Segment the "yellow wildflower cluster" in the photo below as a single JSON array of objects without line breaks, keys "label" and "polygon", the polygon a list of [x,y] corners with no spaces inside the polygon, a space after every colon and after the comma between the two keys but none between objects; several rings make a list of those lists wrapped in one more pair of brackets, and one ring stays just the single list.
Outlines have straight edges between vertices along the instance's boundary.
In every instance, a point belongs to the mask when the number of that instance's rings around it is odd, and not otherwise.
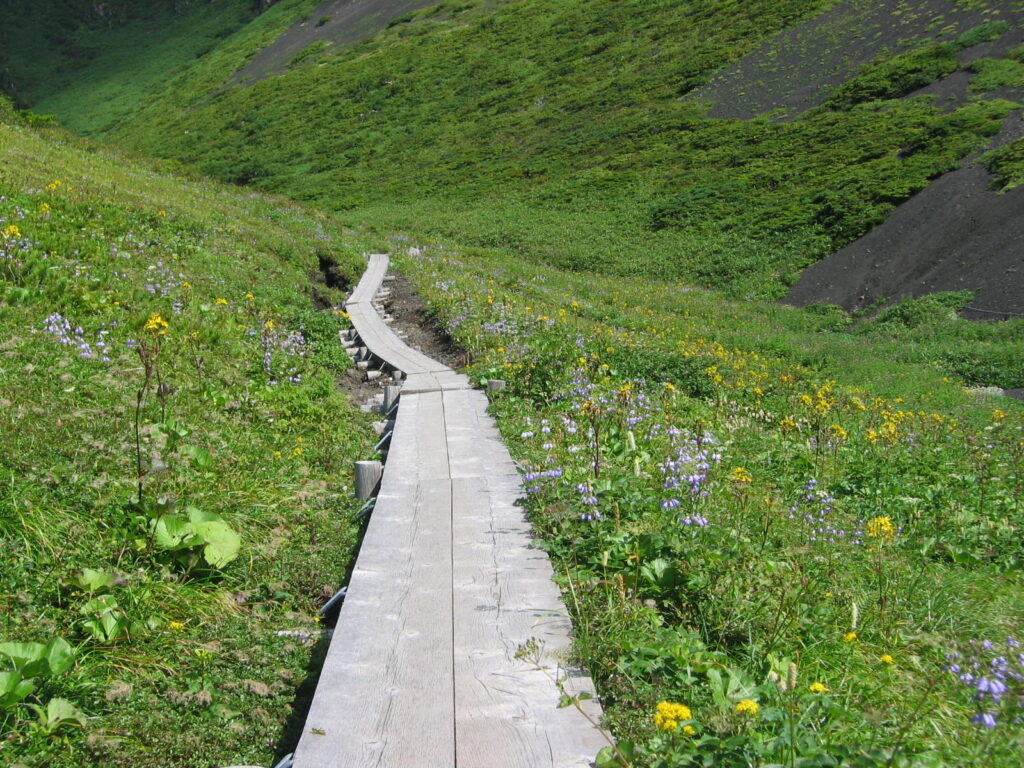
[{"label": "yellow wildflower cluster", "polygon": [[57,190],[61,186],[63,182],[60,180],[54,180],[47,185],[46,189],[52,192]]},{"label": "yellow wildflower cluster", "polygon": [[155,335],[165,335],[170,324],[158,313],[152,313],[143,327],[144,331],[152,333]]},{"label": "yellow wildflower cluster", "polygon": [[823,683],[819,682],[813,682],[809,687],[809,692],[816,694],[822,694],[827,693],[828,689]]},{"label": "yellow wildflower cluster", "polygon": [[848,437],[848,433],[846,429],[840,425],[836,424],[832,424],[829,428],[830,431],[835,438],[839,440],[846,440]]},{"label": "yellow wildflower cluster", "polygon": [[50,205],[46,202],[41,202],[38,207],[38,212],[44,216],[49,213],[51,209]]},{"label": "yellow wildflower cluster", "polygon": [[851,643],[855,642],[858,638],[857,632],[850,631],[843,635],[843,641],[846,643]]},{"label": "yellow wildflower cluster", "polygon": [[890,517],[886,516],[878,516],[868,521],[866,528],[866,532],[869,537],[877,539],[881,539],[887,542],[892,542],[896,533],[896,529]]},{"label": "yellow wildflower cluster", "polygon": [[759,706],[757,702],[751,699],[744,699],[737,703],[735,710],[739,714],[751,717],[757,717],[759,710]]},{"label": "yellow wildflower cluster", "polygon": [[13,224],[9,225],[3,229],[3,237],[7,239],[13,239],[21,237],[21,232],[18,226]]},{"label": "yellow wildflower cluster", "polygon": [[[663,731],[673,731],[677,730],[681,721],[692,720],[692,712],[686,705],[665,701],[657,703],[656,712],[653,717],[654,724]],[[692,734],[695,730],[688,724],[683,729],[685,733]]]},{"label": "yellow wildflower cluster", "polygon": [[733,468],[730,474],[730,480],[737,485],[749,485],[753,479],[751,473],[743,466]]},{"label": "yellow wildflower cluster", "polygon": [[880,662],[887,665],[892,665],[896,662],[893,656],[887,653],[880,656],[879,659]]}]

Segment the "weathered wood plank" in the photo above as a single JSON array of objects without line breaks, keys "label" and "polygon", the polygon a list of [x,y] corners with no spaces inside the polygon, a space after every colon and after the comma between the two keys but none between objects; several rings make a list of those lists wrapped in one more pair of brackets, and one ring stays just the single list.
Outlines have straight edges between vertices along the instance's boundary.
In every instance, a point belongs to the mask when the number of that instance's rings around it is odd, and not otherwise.
[{"label": "weathered wood plank", "polygon": [[[573,707],[558,709],[560,692],[554,680],[559,679],[570,693],[580,689],[592,692],[590,680],[580,675],[571,678],[558,659],[568,644],[570,625],[544,552],[530,548],[529,531],[517,508],[492,497],[485,478],[457,478],[452,481],[453,525],[453,594],[456,751],[460,768],[586,767],[606,743],[598,730]],[[516,660],[516,649],[533,638],[542,644],[536,661]]]},{"label": "weathered wood plank", "polygon": [[[553,678],[561,679],[566,692],[593,691],[589,677],[562,668],[562,655],[569,645],[571,628],[545,552],[533,546],[530,527],[516,501],[522,492],[520,477],[487,410],[487,397],[469,388],[469,379],[407,347],[380,318],[370,303],[378,277],[364,277],[348,306],[362,342],[379,358],[407,373],[381,486],[295,760],[296,768],[456,766],[460,768],[567,768],[587,765],[605,743],[600,731],[574,708],[558,709],[559,689]],[[537,664],[515,659],[517,648],[532,638],[543,643]],[[371,257],[371,270],[384,277],[387,257]],[[584,708],[596,721],[601,712],[596,700]]]},{"label": "weathered wood plank", "polygon": [[436,439],[420,440],[424,427],[437,427],[439,407],[422,407],[411,398],[399,410],[395,438],[409,437],[418,462],[424,450],[434,452],[423,473],[413,464],[404,473],[387,471],[345,599],[303,734],[295,754],[296,768],[359,768],[366,766],[401,768],[420,765],[455,766],[452,681],[451,490],[447,482],[434,482],[429,476],[444,469],[443,428],[440,432],[442,446],[438,452]]},{"label": "weathered wood plank", "polygon": [[389,257],[385,254],[371,254],[368,258],[368,265],[355,289],[349,297],[346,304],[354,304],[362,302],[370,302],[373,298],[382,282],[389,265]]}]

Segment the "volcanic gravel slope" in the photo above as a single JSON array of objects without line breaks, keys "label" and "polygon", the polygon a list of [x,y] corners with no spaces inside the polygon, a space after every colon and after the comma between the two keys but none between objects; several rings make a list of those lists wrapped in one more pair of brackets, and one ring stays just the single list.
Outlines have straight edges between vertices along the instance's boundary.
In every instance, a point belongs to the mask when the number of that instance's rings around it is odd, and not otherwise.
[{"label": "volcanic gravel slope", "polygon": [[[974,157],[957,170],[945,174],[896,209],[875,230],[805,270],[783,301],[800,306],[815,302],[834,303],[853,311],[878,302],[942,291],[969,289],[977,291],[972,308],[962,314],[975,319],[998,319],[1024,314],[1024,186],[1001,194],[991,189],[992,177]],[[815,18],[779,33],[755,52],[717,73],[707,84],[686,97],[707,104],[709,117],[747,119],[766,114],[775,120],[791,120],[827,99],[829,93],[875,56],[896,53],[927,40],[947,41],[991,18],[980,11],[940,0],[845,0]],[[1007,89],[975,95],[968,91],[972,74],[961,70],[906,97],[931,96],[939,109],[951,110],[977,96],[1024,101],[1024,89]],[[1000,17],[1012,26],[999,40],[970,47],[959,54],[962,64],[984,57],[998,57],[1024,42],[1024,10],[1008,3]],[[1010,115],[989,149],[1024,136],[1024,118],[1021,109]]]},{"label": "volcanic gravel slope", "polygon": [[[970,289],[977,291],[972,307],[961,314],[976,319],[997,319],[1024,314],[1024,186],[1000,194],[990,188],[991,176],[976,160],[941,177],[892,212],[883,224],[833,255],[807,268],[785,298],[785,302],[802,306],[814,302],[834,303],[852,311],[870,305],[882,298],[895,299],[943,291]],[[1024,137],[1024,119],[1019,112],[1010,117],[996,144]]]}]

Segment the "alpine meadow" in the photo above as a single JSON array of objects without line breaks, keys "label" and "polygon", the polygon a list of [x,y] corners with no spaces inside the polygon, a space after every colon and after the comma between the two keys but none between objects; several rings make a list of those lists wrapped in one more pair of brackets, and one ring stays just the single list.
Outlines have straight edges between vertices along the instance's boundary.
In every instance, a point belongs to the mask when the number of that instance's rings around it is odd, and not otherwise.
[{"label": "alpine meadow", "polygon": [[[357,315],[344,304],[374,252],[391,254],[391,312],[409,344],[426,342],[482,389],[518,469],[534,549],[548,556],[573,629],[562,663],[593,678],[605,747],[585,759],[597,768],[941,768],[1018,768],[1024,749],[1024,1],[1012,0],[4,0],[0,45],[0,764],[21,768],[290,766],[330,643],[346,642],[336,606],[357,561],[371,506],[355,495],[352,462],[387,458],[387,416],[366,358],[345,354]],[[526,636],[509,653],[526,666],[539,644]],[[557,680],[564,708],[587,709]]]}]

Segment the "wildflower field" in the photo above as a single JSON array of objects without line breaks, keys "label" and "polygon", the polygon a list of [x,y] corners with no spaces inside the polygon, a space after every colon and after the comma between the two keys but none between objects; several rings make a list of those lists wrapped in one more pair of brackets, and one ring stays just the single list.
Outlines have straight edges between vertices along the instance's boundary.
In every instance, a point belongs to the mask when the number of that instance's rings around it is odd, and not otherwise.
[{"label": "wildflower field", "polygon": [[892,319],[922,314],[921,300],[862,324],[776,306],[730,303],[721,296],[652,283],[584,277],[506,259],[494,252],[459,252],[439,246],[404,261],[449,331],[474,354],[473,376],[505,379],[509,387],[491,403],[524,472],[532,523],[554,562],[575,620],[577,658],[594,676],[616,744],[601,754],[598,766],[1018,765],[1024,741],[1024,672],[1021,571],[1024,560],[1024,410],[1015,400],[968,392],[953,374],[958,348],[982,345],[988,333],[1019,345],[1024,324],[971,325],[944,311],[917,325]]},{"label": "wildflower field", "polygon": [[[350,461],[371,454],[372,430],[334,383],[350,363],[337,344],[337,331],[347,323],[337,312],[315,310],[309,276],[328,262],[337,274],[358,275],[362,265],[335,224],[297,207],[208,183],[187,183],[59,134],[38,135],[8,119],[0,129],[0,549],[0,762],[12,766],[142,766],[268,764],[288,745],[293,706],[312,692],[299,689],[316,660],[321,635],[317,610],[343,583],[359,529],[348,483]],[[319,286],[320,304],[332,302],[338,292]]]}]

